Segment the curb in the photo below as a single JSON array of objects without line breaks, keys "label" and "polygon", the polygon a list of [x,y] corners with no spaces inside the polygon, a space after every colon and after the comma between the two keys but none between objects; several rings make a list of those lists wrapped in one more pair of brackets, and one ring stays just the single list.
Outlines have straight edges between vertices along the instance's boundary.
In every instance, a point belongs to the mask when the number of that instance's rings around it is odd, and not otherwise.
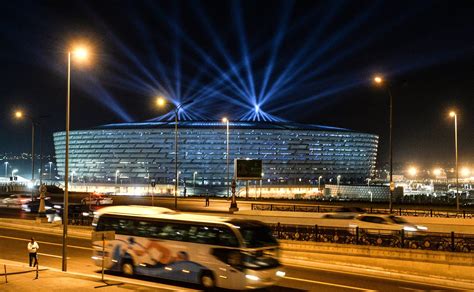
[{"label": "curb", "polygon": [[[161,289],[171,291],[199,291],[199,290],[182,287],[168,285],[145,281],[137,279],[131,279],[123,277],[119,277],[111,275],[106,275],[105,281],[117,281],[125,284],[137,286],[157,289]],[[59,273],[63,273],[71,276],[82,277],[88,278],[96,280],[101,280],[101,275],[97,275],[81,273],[77,272],[64,272],[60,269],[44,266],[38,271],[49,271]],[[7,265],[19,267],[27,267],[25,264],[18,262],[8,260],[4,260],[0,259],[0,265]],[[34,272],[37,270],[28,270],[17,273],[11,273],[14,274]],[[7,273],[7,275],[12,275],[10,274]]]},{"label": "curb", "polygon": [[408,274],[396,271],[380,268],[381,269],[376,269],[366,266],[344,263],[338,263],[330,264],[330,263],[314,261],[310,262],[302,260],[289,258],[282,258],[281,261],[284,265],[299,268],[305,268],[315,270],[319,270],[330,271],[336,273],[340,273],[362,275],[378,278],[410,282],[411,283],[415,282],[422,284],[427,284],[443,286],[446,288],[450,288],[470,290],[474,290],[474,282],[468,282],[463,279],[451,279],[428,275],[424,276]]}]

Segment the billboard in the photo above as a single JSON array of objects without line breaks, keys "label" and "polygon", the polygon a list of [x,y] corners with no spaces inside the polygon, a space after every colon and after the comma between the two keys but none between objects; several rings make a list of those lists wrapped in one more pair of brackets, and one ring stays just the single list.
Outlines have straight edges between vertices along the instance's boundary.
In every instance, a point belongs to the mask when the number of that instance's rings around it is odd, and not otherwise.
[{"label": "billboard", "polygon": [[261,180],[262,178],[262,174],[263,170],[262,165],[262,160],[253,160],[235,159],[234,162],[234,172],[237,180]]}]

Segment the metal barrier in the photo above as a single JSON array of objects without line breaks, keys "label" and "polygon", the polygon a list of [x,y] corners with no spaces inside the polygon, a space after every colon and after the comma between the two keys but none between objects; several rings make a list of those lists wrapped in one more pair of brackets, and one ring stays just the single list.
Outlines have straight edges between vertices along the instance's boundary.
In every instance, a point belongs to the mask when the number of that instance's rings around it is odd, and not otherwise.
[{"label": "metal barrier", "polygon": [[331,243],[363,245],[429,250],[460,252],[470,252],[474,250],[474,234],[448,233],[426,232],[406,232],[403,230],[371,229],[366,229],[357,227],[353,228],[330,227],[302,225],[284,225],[279,223],[271,225],[274,236],[279,239],[302,241],[325,242]]},{"label": "metal barrier", "polygon": [[[251,203],[251,210],[270,211],[282,211],[305,212],[309,212],[324,213],[337,211],[340,207],[325,205],[295,204],[269,203]],[[474,211],[462,210],[458,212],[451,210],[438,210],[430,209],[422,210],[402,208],[392,209],[392,213],[402,216],[436,217],[443,218],[465,218],[470,219],[474,218]],[[390,209],[386,208],[362,208],[366,213],[383,214],[390,214]]]}]

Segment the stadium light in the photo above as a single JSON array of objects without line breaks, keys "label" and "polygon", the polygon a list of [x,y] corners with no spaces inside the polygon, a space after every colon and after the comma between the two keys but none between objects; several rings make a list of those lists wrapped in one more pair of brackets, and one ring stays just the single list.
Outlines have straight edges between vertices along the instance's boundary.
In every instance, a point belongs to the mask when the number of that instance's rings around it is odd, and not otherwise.
[{"label": "stadium light", "polygon": [[409,176],[414,177],[416,176],[418,172],[417,168],[412,166],[413,167],[408,168],[408,172]]}]

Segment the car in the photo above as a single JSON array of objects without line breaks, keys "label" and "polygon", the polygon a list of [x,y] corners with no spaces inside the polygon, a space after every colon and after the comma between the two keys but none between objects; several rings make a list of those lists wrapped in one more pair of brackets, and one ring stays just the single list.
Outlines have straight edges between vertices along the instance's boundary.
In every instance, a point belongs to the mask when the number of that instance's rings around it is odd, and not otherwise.
[{"label": "car", "polygon": [[[40,200],[34,200],[36,201],[31,201],[27,203],[21,205],[21,209],[26,212],[37,213],[38,213],[40,202]],[[54,209],[54,204],[49,201],[50,200],[45,200],[45,210],[47,211],[53,209]],[[53,212],[55,211],[53,210],[52,210]]]},{"label": "car", "polygon": [[109,205],[113,204],[113,199],[109,196],[103,195],[105,194],[96,193],[94,193],[89,196],[85,197],[81,200],[81,203],[87,205]]},{"label": "car", "polygon": [[421,232],[429,230],[427,227],[420,225],[415,225],[410,223],[403,218],[398,216],[392,215],[361,214],[357,216],[354,221],[354,222],[350,224],[350,227],[357,227],[369,230],[372,229],[379,229],[396,231],[415,232]]},{"label": "car", "polygon": [[361,208],[357,207],[341,207],[330,213],[325,214],[320,218],[329,219],[353,219],[360,214],[365,213],[365,210]]},{"label": "car", "polygon": [[9,206],[17,206],[19,207],[24,204],[31,202],[31,197],[30,195],[20,194],[13,194],[8,197],[3,199],[2,202],[2,204]]}]

